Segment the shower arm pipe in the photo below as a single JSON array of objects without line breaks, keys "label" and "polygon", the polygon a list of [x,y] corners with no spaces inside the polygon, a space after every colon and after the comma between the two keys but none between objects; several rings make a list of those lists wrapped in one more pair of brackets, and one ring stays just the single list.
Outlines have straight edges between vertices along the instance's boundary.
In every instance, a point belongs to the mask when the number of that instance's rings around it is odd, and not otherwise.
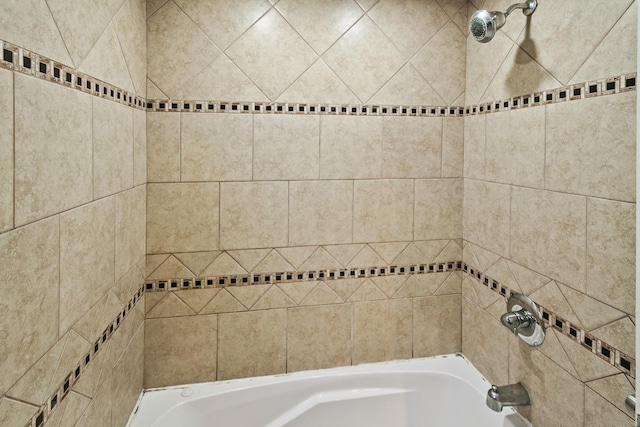
[{"label": "shower arm pipe", "polygon": [[522,9],[524,14],[527,16],[531,15],[536,8],[537,4],[537,0],[529,0],[524,3],[520,3],[514,4],[508,7],[504,13],[505,19],[513,11],[517,9]]}]

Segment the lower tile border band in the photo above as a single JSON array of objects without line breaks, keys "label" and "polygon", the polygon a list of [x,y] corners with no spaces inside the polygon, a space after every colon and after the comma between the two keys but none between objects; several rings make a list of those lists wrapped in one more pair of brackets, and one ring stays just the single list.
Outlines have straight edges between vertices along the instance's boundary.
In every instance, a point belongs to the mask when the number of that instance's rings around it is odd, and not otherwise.
[{"label": "lower tile border band", "polygon": [[76,367],[67,375],[64,380],[56,389],[56,390],[39,409],[25,427],[41,427],[48,421],[52,414],[60,405],[69,394],[75,384],[91,363],[120,326],[129,313],[140,301],[145,291],[144,286],[140,286],[128,302],[120,311],[114,320],[108,325],[89,351],[82,359],[75,364]]},{"label": "lower tile border band", "polygon": [[[146,292],[178,292],[182,290],[222,288],[229,287],[319,281],[412,275],[444,272],[461,271],[471,277],[480,286],[484,286],[506,299],[514,292],[506,285],[500,283],[472,266],[460,261],[447,261],[449,262],[408,265],[393,265],[340,269],[323,269],[307,271],[291,271],[220,276],[147,280],[144,286]],[[620,350],[573,324],[563,316],[538,304],[547,328],[553,328],[592,353],[635,379],[635,359]]]},{"label": "lower tile border band", "polygon": [[[635,379],[635,358],[631,357],[615,347],[603,341],[581,328],[573,324],[563,316],[552,311],[547,308],[536,303],[541,312],[543,320],[547,328],[552,328],[583,347],[629,376]],[[506,299],[514,292],[507,286],[499,282],[470,265],[463,263],[463,270],[469,277],[473,278],[476,283],[489,289]]]}]

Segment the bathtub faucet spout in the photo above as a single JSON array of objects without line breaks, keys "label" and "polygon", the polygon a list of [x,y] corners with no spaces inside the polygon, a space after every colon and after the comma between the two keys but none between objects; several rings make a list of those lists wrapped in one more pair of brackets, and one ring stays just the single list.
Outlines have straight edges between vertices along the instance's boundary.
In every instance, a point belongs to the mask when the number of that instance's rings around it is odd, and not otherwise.
[{"label": "bathtub faucet spout", "polygon": [[519,381],[519,383],[507,385],[499,387],[493,384],[487,393],[486,403],[489,408],[497,412],[501,412],[504,406],[513,406],[530,405],[530,397],[525,387]]}]

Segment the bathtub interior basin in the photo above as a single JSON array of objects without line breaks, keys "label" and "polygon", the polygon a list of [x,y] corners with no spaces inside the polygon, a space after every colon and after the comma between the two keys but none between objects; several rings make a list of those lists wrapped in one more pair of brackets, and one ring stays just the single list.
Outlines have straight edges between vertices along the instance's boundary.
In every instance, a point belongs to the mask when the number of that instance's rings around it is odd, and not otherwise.
[{"label": "bathtub interior basin", "polygon": [[152,389],[144,392],[129,420],[128,427],[318,427],[322,426],[343,427],[441,427],[445,426],[528,427],[532,426],[511,408],[506,408],[500,413],[490,410],[485,403],[486,390],[491,386],[462,355],[447,355],[430,358],[406,360],[294,373],[281,375]]}]

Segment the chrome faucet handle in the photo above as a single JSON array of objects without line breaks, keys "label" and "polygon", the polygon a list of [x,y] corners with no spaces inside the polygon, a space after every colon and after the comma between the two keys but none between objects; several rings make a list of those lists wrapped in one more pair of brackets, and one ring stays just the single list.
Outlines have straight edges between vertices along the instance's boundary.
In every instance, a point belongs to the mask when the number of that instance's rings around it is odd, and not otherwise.
[{"label": "chrome faucet handle", "polygon": [[507,313],[501,316],[501,323],[524,341],[533,346],[537,346],[541,345],[545,337],[545,328],[540,311],[534,302],[524,295],[516,293],[512,293],[507,302]]}]

